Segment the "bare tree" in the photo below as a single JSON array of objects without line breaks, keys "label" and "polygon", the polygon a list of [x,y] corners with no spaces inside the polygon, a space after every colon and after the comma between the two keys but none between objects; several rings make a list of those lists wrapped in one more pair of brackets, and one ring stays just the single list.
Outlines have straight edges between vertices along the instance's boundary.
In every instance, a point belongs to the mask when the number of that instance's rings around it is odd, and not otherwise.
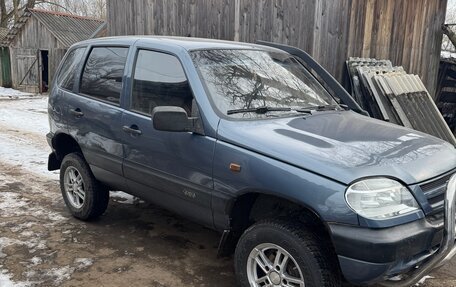
[{"label": "bare tree", "polygon": [[105,19],[106,15],[106,0],[50,0],[43,3],[37,4],[38,7],[53,11],[60,12],[66,12],[77,15],[85,16],[102,19]]},{"label": "bare tree", "polygon": [[6,28],[17,21],[25,8],[32,8],[37,7],[52,11],[61,12],[65,12],[77,15],[86,16],[102,19],[106,18],[106,0],[0,0],[0,27]]},{"label": "bare tree", "polygon": [[452,27],[447,24],[446,24],[442,26],[442,29],[444,33],[447,37],[448,41],[452,44],[452,48],[449,43],[446,43],[446,46],[442,47],[443,50],[450,51],[454,51],[454,49],[456,46],[456,32],[450,28]]},{"label": "bare tree", "polygon": [[452,0],[450,0],[448,3],[446,14],[445,25],[443,25],[442,30],[443,28],[444,36],[442,42],[442,50],[445,51],[456,52],[456,49],[454,44],[455,36],[456,36],[455,32],[456,30],[454,24],[456,24],[456,1]]},{"label": "bare tree", "polygon": [[15,23],[20,16],[20,15],[25,8],[32,8],[36,5],[36,0],[14,0],[10,1],[4,0],[0,0],[0,27],[2,27],[7,28],[12,19]]}]

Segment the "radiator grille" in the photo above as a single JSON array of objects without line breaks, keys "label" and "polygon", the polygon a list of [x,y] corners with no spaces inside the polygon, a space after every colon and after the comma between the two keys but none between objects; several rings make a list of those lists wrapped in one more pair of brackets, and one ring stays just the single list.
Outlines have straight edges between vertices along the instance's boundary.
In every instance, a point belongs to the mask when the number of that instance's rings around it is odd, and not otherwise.
[{"label": "radiator grille", "polygon": [[444,214],[444,201],[447,184],[449,180],[453,173],[451,173],[437,179],[427,182],[421,185],[420,186],[432,208],[431,212],[427,214],[427,220],[433,224],[440,224],[443,222]]}]

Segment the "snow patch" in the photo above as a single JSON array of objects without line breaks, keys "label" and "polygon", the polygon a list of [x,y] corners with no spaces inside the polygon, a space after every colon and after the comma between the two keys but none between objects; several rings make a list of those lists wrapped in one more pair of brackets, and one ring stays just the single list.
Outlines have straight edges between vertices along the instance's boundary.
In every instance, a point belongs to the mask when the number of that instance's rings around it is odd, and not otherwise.
[{"label": "snow patch", "polygon": [[54,284],[57,286],[59,286],[62,282],[70,279],[71,278],[71,274],[74,272],[74,268],[70,267],[69,265],[58,268],[54,268],[48,271],[46,275],[52,278],[53,278]]},{"label": "snow patch", "polygon": [[21,237],[29,237],[33,236],[34,232],[33,234],[33,231],[28,230],[26,231],[22,231],[20,234]]},{"label": "snow patch", "polygon": [[27,142],[22,139],[0,134],[0,142],[2,143],[0,146],[0,153],[3,161],[41,175],[55,179],[58,179],[58,172],[49,172],[47,169],[47,159],[50,152],[50,148],[46,150],[35,147],[32,142]]},{"label": "snow patch", "polygon": [[[16,99],[26,97],[30,97],[35,95],[31,93],[22,92],[11,88],[0,87],[0,99],[4,98],[9,99]],[[2,286],[1,284],[0,286]]]},{"label": "snow patch", "polygon": [[62,282],[63,282],[70,279],[72,274],[77,270],[80,270],[88,267],[92,265],[93,263],[93,259],[89,258],[76,258],[74,261],[75,267],[68,265],[58,268],[53,268],[46,272],[46,276],[52,278],[56,286],[60,286]]},{"label": "snow patch", "polygon": [[136,197],[121,191],[111,191],[111,195],[115,201],[120,203],[127,204],[135,204],[145,202]]},{"label": "snow patch", "polygon": [[84,269],[92,265],[93,265],[93,259],[89,258],[76,258],[74,261],[74,262],[77,266],[76,267],[77,270]]},{"label": "snow patch", "polygon": [[434,279],[434,277],[430,276],[425,276],[416,284],[415,285],[415,286],[419,286],[425,283],[426,280],[430,279]]},{"label": "snow patch", "polygon": [[[6,217],[19,216],[30,215],[34,217],[43,219],[46,218],[48,222],[47,225],[53,225],[58,222],[62,222],[68,219],[58,213],[44,208],[40,206],[37,207],[33,206],[34,207],[29,206],[29,200],[22,197],[20,193],[14,192],[0,192],[0,216],[5,218]],[[11,230],[14,232],[22,232],[22,236],[31,236],[34,234],[27,230],[35,223],[31,222],[27,222],[17,226],[12,227]]]},{"label": "snow patch", "polygon": [[21,223],[15,226],[10,228],[12,232],[16,233],[22,231],[26,230],[24,229],[29,229],[34,225],[36,225],[36,223],[32,222],[28,222],[24,223]]},{"label": "snow patch", "polygon": [[15,129],[42,135],[45,141],[45,135],[49,130],[49,122],[47,112],[48,102],[48,98],[44,97],[30,100],[15,101],[4,103],[3,102],[0,108],[0,124],[3,124],[10,129]]},{"label": "snow patch", "polygon": [[14,165],[53,179],[58,179],[58,172],[49,172],[47,169],[47,162],[48,156],[51,150],[46,141],[46,135],[49,131],[49,122],[47,112],[47,107],[48,97],[35,98],[37,99],[16,101],[0,102],[0,142],[3,142],[0,146],[0,154],[4,162]]},{"label": "snow patch", "polygon": [[39,257],[35,256],[31,259],[30,260],[30,261],[34,267],[35,266],[40,264],[44,261]]},{"label": "snow patch", "polygon": [[12,192],[0,192],[0,215],[3,217],[9,217],[25,213],[25,211],[24,207],[28,205],[28,203],[19,196],[19,194]]},{"label": "snow patch", "polygon": [[[12,276],[5,270],[0,269],[0,286],[3,287],[28,287],[32,285],[30,283],[22,282],[13,282],[11,279]],[[4,266],[0,265],[0,268]]]}]

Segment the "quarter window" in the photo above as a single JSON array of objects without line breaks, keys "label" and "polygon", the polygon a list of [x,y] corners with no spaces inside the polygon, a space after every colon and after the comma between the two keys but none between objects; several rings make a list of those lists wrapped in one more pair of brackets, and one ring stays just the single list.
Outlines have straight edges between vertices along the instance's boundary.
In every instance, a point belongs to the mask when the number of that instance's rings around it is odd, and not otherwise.
[{"label": "quarter window", "polygon": [[81,81],[80,92],[86,95],[94,97],[104,101],[120,104],[120,98],[122,86],[123,73],[128,52],[128,48],[122,47],[96,47],[92,49],[85,65]]},{"label": "quarter window", "polygon": [[153,109],[157,106],[176,106],[184,108],[191,115],[192,102],[193,98],[189,84],[181,64],[179,60],[174,56],[163,53],[144,50],[139,50],[137,58],[135,68],[133,85],[132,102],[131,109],[146,114],[151,114]]},{"label": "quarter window", "polygon": [[68,54],[63,64],[58,77],[57,82],[60,87],[70,91],[72,91],[74,86],[75,75],[76,69],[81,60],[85,50],[85,48],[76,48],[78,49],[71,50]]}]

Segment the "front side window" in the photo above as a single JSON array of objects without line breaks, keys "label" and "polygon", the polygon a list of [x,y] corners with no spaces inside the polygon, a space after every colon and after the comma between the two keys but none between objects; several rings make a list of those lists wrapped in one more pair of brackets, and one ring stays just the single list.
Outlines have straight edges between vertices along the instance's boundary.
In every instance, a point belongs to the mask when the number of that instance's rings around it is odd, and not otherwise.
[{"label": "front side window", "polygon": [[110,102],[119,105],[122,85],[123,74],[128,52],[128,48],[124,47],[95,47],[92,50],[86,62],[81,80],[80,93],[99,99],[103,101]]},{"label": "front side window", "polygon": [[174,56],[163,53],[145,50],[140,50],[138,53],[135,67],[131,105],[131,109],[138,112],[150,115],[155,107],[160,106],[176,106],[184,108],[191,115],[191,109],[193,96],[187,79],[181,64],[179,60]]},{"label": "front side window", "polygon": [[69,52],[63,64],[58,77],[57,82],[60,87],[67,90],[71,91],[73,90],[76,72],[77,67],[81,60],[85,50],[85,46],[84,48],[80,48],[74,49]]},{"label": "front side window", "polygon": [[222,114],[236,118],[256,118],[288,116],[299,114],[299,110],[307,109],[318,106],[332,106],[337,107],[337,103],[309,72],[292,56],[284,52],[253,50],[233,50],[220,49],[216,50],[202,50],[192,52],[192,60],[199,71],[214,105]]}]

